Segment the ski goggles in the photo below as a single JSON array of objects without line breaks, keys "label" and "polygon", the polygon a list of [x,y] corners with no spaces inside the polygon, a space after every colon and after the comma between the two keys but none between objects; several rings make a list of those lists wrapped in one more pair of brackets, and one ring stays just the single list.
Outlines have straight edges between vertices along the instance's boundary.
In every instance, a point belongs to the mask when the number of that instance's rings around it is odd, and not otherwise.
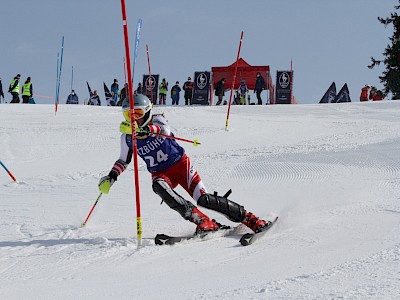
[{"label": "ski goggles", "polygon": [[[140,108],[135,108],[134,111],[134,118],[136,119],[140,119],[144,117],[146,113],[144,109]],[[123,112],[126,119],[129,120],[130,120],[131,116],[130,109],[128,109]]]}]

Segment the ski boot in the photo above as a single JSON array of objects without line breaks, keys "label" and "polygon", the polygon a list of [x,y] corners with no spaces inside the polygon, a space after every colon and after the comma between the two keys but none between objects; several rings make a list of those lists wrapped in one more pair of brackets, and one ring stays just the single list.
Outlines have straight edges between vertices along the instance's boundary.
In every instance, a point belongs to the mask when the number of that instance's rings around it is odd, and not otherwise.
[{"label": "ski boot", "polygon": [[259,218],[252,213],[251,212],[247,212],[243,221],[242,220],[242,224],[246,225],[248,227],[256,233],[260,232],[269,227],[272,223],[272,222],[259,219]]},{"label": "ski boot", "polygon": [[197,224],[196,231],[195,233],[197,234],[210,231],[215,231],[217,230],[222,226],[214,220],[212,220],[207,216],[201,212],[198,208],[194,208],[192,211],[191,221],[196,224]]}]

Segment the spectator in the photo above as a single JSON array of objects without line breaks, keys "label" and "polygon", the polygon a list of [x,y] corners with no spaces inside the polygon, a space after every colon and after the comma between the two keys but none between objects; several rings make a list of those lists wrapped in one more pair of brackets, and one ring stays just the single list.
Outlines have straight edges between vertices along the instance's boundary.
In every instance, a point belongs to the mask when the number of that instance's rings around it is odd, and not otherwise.
[{"label": "spectator", "polygon": [[184,83],[183,88],[184,91],[185,105],[192,105],[193,87],[193,81],[191,81],[191,77],[188,77],[188,80]]},{"label": "spectator", "polygon": [[69,95],[68,95],[66,104],[79,104],[79,100],[77,95],[73,89]]},{"label": "spectator", "polygon": [[114,81],[112,85],[111,86],[111,93],[112,97],[114,100],[114,105],[112,105],[113,107],[118,100],[118,95],[119,89],[118,80],[116,79],[114,79]]},{"label": "spectator", "polygon": [[175,105],[179,105],[179,101],[181,89],[179,86],[179,81],[176,81],[176,83],[171,89],[171,93],[172,105],[177,104]]},{"label": "spectator", "polygon": [[33,88],[31,80],[31,77],[27,77],[27,79],[22,87],[22,97],[23,103],[28,104],[30,99],[33,95]]},{"label": "spectator", "polygon": [[239,91],[237,89],[235,92],[234,98],[232,102],[233,105],[239,105],[240,101]]},{"label": "spectator", "polygon": [[372,86],[369,94],[369,99],[372,100],[374,99],[377,89],[375,86]]},{"label": "spectator", "polygon": [[1,96],[3,99],[4,101],[4,94],[2,84],[1,77],[0,79],[0,104],[1,102]]},{"label": "spectator", "polygon": [[159,104],[161,105],[165,105],[166,103],[166,98],[168,90],[168,83],[164,77],[162,80],[162,81],[159,86]]},{"label": "spectator", "polygon": [[225,78],[222,78],[221,80],[216,83],[215,94],[218,98],[216,105],[220,105],[222,101],[224,94],[225,91],[224,86]]},{"label": "spectator", "polygon": [[360,100],[361,101],[359,102],[368,101],[368,92],[371,86],[367,84],[361,89]]},{"label": "spectator", "polygon": [[263,77],[262,77],[260,72],[258,72],[255,86],[254,93],[256,93],[256,94],[258,101],[258,105],[262,105],[261,93],[265,87],[265,81]]},{"label": "spectator", "polygon": [[247,85],[246,84],[244,79],[243,81],[242,79],[241,84],[238,89],[239,97],[240,101],[240,105],[246,105],[246,98],[248,91]]},{"label": "spectator", "polygon": [[99,95],[97,94],[97,90],[95,90],[94,89],[93,94],[90,98],[88,104],[89,105],[101,106],[101,101]]},{"label": "spectator", "polygon": [[21,74],[17,74],[11,82],[9,88],[8,92],[12,94],[12,99],[10,103],[19,103],[20,101],[19,96],[20,88],[19,82]]},{"label": "spectator", "polygon": [[141,83],[139,81],[137,88],[135,92],[137,94],[143,94],[143,88]]},{"label": "spectator", "polygon": [[120,94],[120,99],[118,101],[116,106],[120,106],[122,105],[122,101],[127,97],[127,93],[128,85],[129,84],[125,83],[123,88],[121,89]]},{"label": "spectator", "polygon": [[373,101],[382,101],[384,98],[383,92],[381,90],[377,90],[375,93],[374,98],[373,96]]}]

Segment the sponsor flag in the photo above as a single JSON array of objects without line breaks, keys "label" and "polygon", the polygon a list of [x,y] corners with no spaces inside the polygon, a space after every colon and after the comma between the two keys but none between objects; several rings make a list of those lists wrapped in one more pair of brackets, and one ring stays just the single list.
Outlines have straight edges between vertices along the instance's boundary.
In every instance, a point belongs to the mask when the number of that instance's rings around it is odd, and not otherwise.
[{"label": "sponsor flag", "polygon": [[105,95],[107,106],[115,106],[116,103],[115,102],[114,97],[113,99],[112,95],[107,86],[105,83],[106,82],[103,82]]},{"label": "sponsor flag", "polygon": [[335,99],[336,95],[336,87],[335,82],[333,82],[326,92],[322,98],[319,103],[330,103]]},{"label": "sponsor flag", "polygon": [[345,83],[335,98],[332,102],[333,103],[351,102],[351,101],[348,88],[347,83]]}]

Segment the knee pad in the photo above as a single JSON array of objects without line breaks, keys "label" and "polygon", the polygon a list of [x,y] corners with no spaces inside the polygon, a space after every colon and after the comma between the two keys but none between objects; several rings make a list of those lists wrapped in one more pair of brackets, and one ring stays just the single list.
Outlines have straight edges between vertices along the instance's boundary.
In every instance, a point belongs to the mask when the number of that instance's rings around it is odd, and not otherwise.
[{"label": "knee pad", "polygon": [[242,222],[245,216],[246,211],[245,211],[244,207],[230,200],[225,197],[218,196],[217,194],[203,194],[198,200],[198,205],[218,212],[226,216],[230,220],[234,222]]},{"label": "knee pad", "polygon": [[154,192],[161,197],[162,201],[166,203],[170,208],[176,211],[186,220],[190,220],[192,214],[192,210],[196,207],[192,203],[186,200],[178,194],[170,187],[168,183],[161,179],[159,179],[154,181],[152,187]]}]

